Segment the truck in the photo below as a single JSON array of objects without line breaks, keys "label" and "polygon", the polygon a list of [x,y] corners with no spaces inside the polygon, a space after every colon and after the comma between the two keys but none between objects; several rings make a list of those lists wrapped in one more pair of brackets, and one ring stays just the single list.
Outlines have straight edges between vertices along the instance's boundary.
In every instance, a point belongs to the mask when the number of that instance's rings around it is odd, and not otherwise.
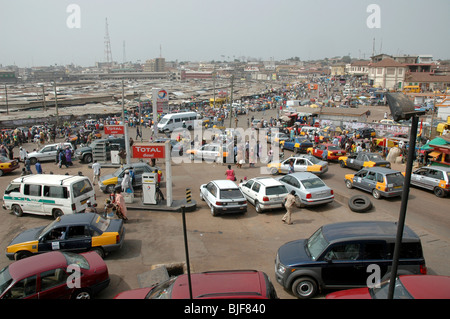
[{"label": "truck", "polygon": [[97,147],[99,145],[104,143],[106,149],[106,153],[107,159],[110,159],[111,147],[112,144],[118,144],[120,149],[121,148],[125,149],[125,141],[124,137],[110,137],[110,138],[94,140],[89,146],[80,147],[75,150],[74,157],[79,160],[85,163],[92,163],[94,156],[94,151]]}]

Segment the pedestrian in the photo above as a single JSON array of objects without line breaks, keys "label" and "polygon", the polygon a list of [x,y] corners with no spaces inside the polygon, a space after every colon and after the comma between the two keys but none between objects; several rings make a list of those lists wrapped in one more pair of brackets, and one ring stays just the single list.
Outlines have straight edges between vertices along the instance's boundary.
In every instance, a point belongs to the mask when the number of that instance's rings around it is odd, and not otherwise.
[{"label": "pedestrian", "polygon": [[35,165],[36,170],[37,174],[41,174],[43,173],[42,171],[42,167],[40,162],[39,161],[38,159]]},{"label": "pedestrian", "polygon": [[129,173],[129,169],[125,170],[125,173],[122,180],[121,186],[122,192],[128,192],[132,193],[133,191],[131,181],[131,177]]},{"label": "pedestrian", "polygon": [[121,165],[126,164],[126,153],[124,149],[122,148],[121,148],[118,154],[118,155],[120,159],[120,163]]},{"label": "pedestrian", "polygon": [[284,205],[287,211],[284,216],[283,215],[282,221],[290,225],[291,224],[293,224],[291,220],[291,216],[296,202],[295,195],[295,191],[293,190],[286,196],[285,201],[285,205]]},{"label": "pedestrian", "polygon": [[291,159],[289,163],[288,172],[288,174],[291,174],[295,172],[294,163],[295,162]]},{"label": "pedestrian", "polygon": [[25,163],[24,161],[26,172],[30,174],[33,174],[31,170],[31,163],[29,158],[28,155],[25,159]]},{"label": "pedestrian", "polygon": [[27,156],[27,151],[22,147],[20,147],[19,156],[21,162],[25,162],[25,160]]},{"label": "pedestrian", "polygon": [[95,186],[96,181],[99,182],[99,180],[101,172],[101,167],[100,163],[97,162],[97,160],[94,160],[94,162],[92,166],[93,172],[93,185]]},{"label": "pedestrian", "polygon": [[236,178],[234,170],[231,167],[231,165],[228,165],[228,169],[226,171],[225,175],[227,180],[236,181]]},{"label": "pedestrian", "polygon": [[127,209],[125,204],[125,200],[122,194],[120,188],[117,188],[116,191],[115,196],[115,200],[114,200],[116,207],[116,211],[118,216],[122,215],[124,220],[128,220],[127,215]]},{"label": "pedestrian", "polygon": [[328,157],[328,150],[326,149],[324,149],[322,153],[322,160],[327,161]]},{"label": "pedestrian", "polygon": [[73,165],[72,160],[72,152],[69,146],[67,146],[65,152],[66,163],[68,166],[72,166]]},{"label": "pedestrian", "polygon": [[238,168],[242,168],[242,166],[245,162],[244,155],[243,147],[241,146],[239,146],[237,152],[237,156],[236,158],[237,162],[237,166]]},{"label": "pedestrian", "polygon": [[136,126],[136,137],[135,139],[137,140],[139,136],[142,142],[142,134],[139,129],[139,126]]},{"label": "pedestrian", "polygon": [[62,165],[66,166],[67,169],[69,165],[67,164],[66,157],[65,153],[63,149],[60,149],[58,156],[58,165],[60,169],[62,166]]}]

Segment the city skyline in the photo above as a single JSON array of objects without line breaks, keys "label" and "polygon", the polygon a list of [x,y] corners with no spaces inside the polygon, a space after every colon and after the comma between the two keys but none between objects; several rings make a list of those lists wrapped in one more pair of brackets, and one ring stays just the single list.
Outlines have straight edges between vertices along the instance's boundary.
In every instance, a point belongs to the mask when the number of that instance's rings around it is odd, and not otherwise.
[{"label": "city skyline", "polygon": [[15,65],[22,67],[73,64],[83,66],[93,66],[97,62],[105,62],[105,20],[107,19],[113,61],[121,63],[126,55],[126,61],[141,62],[161,56],[168,61],[228,61],[236,59],[281,60],[297,57],[303,61],[350,55],[354,59],[369,59],[372,54],[409,55],[431,54],[436,59],[450,59],[450,44],[445,40],[449,38],[450,22],[446,15],[450,12],[450,2],[445,0],[433,0],[424,7],[421,1],[352,0],[340,1],[325,0],[313,2],[289,0],[274,1],[264,0],[252,0],[219,2],[215,0],[180,0],[154,1],[132,0],[127,2],[115,0],[61,0],[22,0],[12,1],[0,0],[0,66]]}]

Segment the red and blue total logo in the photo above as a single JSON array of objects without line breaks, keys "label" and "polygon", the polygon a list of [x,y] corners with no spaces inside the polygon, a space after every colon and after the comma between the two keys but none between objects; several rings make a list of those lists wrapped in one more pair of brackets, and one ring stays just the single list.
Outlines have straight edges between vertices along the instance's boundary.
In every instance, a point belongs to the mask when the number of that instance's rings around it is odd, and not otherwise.
[{"label": "red and blue total logo", "polygon": [[163,90],[160,90],[158,93],[158,98],[161,99],[166,99],[167,97],[167,93],[168,95],[167,91]]}]

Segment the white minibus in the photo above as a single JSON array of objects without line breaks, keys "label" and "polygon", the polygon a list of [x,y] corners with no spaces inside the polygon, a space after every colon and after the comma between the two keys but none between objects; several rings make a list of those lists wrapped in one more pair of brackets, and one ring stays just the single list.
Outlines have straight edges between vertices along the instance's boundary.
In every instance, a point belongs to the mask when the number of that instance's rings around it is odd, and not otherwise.
[{"label": "white minibus", "polygon": [[179,113],[172,113],[164,115],[157,125],[159,132],[171,132],[178,128],[182,128],[184,122],[187,129],[192,130],[195,126],[195,121],[197,120],[198,116],[196,112],[181,112]]},{"label": "white minibus", "polygon": [[93,206],[96,205],[96,197],[94,189],[88,177],[84,176],[58,175],[50,174],[36,174],[32,175],[26,175],[12,180],[5,190],[3,198],[3,208],[7,210],[11,210],[16,216],[20,216],[24,213],[42,215],[50,215],[56,218],[64,214],[71,214],[84,212],[87,207],[87,202],[90,201]]}]

